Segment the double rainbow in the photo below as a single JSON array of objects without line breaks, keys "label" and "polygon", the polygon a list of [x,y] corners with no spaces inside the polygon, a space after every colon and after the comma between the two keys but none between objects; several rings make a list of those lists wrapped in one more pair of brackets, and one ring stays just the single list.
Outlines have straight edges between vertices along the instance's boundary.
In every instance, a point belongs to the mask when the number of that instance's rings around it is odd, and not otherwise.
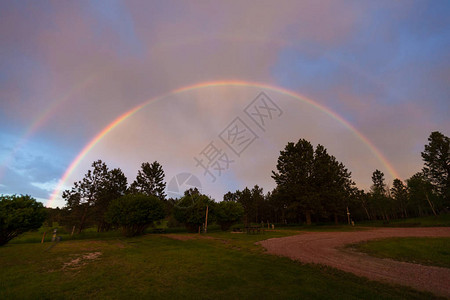
[{"label": "double rainbow", "polygon": [[24,147],[29,140],[31,136],[35,133],[50,120],[51,116],[53,116],[61,106],[73,97],[78,93],[83,90],[94,82],[98,78],[97,74],[94,74],[87,77],[79,83],[71,88],[70,90],[61,97],[53,100],[50,105],[49,105],[41,112],[38,115],[27,129],[22,135],[18,141],[14,146],[11,152],[0,163],[0,179],[1,179],[6,168],[10,163],[16,155],[19,150]]},{"label": "double rainbow", "polygon": [[382,163],[393,178],[399,178],[398,174],[394,168],[379,150],[374,146],[372,142],[353,126],[339,115],[328,108],[306,97],[283,88],[259,83],[244,81],[231,80],[229,81],[220,81],[204,82],[176,89],[162,95],[150,99],[133,108],[119,116],[112,122],[98,133],[80,152],[71,163],[59,181],[49,200],[47,201],[46,206],[51,206],[60,193],[66,181],[82,160],[93,147],[105,136],[121,123],[149,104],[156,101],[178,94],[185,92],[209,87],[232,86],[253,87],[276,92],[287,95],[312,106],[322,111],[326,114],[342,124],[347,128],[360,140],[364,143],[375,157]]}]

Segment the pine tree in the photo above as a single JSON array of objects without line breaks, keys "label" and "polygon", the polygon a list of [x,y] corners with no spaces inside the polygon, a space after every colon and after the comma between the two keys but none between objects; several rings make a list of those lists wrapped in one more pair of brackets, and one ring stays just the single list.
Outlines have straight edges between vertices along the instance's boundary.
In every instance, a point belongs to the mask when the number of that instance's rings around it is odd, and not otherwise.
[{"label": "pine tree", "polygon": [[71,225],[77,225],[79,234],[86,227],[88,223],[96,223],[98,231],[104,231],[109,229],[109,225],[105,221],[105,214],[111,201],[125,194],[127,187],[127,179],[120,169],[109,170],[106,164],[100,160],[92,162],[92,170],[88,170],[84,177],[81,181],[75,182],[71,190],[64,191],[62,196],[66,201],[66,208],[70,213]]},{"label": "pine tree", "polygon": [[373,171],[372,180],[373,184],[371,187],[371,197],[372,203],[375,208],[385,221],[389,221],[389,212],[392,208],[391,206],[390,199],[387,195],[387,191],[385,182],[384,173],[378,170]]},{"label": "pine tree", "polygon": [[289,206],[293,209],[297,209],[303,212],[306,218],[307,225],[311,224],[311,215],[321,209],[320,204],[317,200],[317,196],[314,188],[312,184],[314,159],[314,150],[312,144],[305,139],[301,139],[295,144],[291,142],[287,144],[284,150],[280,152],[277,164],[277,173],[272,170],[272,177],[280,188],[284,195],[289,198]]},{"label": "pine tree", "polygon": [[130,189],[131,193],[139,193],[147,195],[153,195],[157,197],[162,200],[164,200],[166,196],[165,191],[166,184],[164,180],[165,175],[162,166],[156,161],[151,164],[147,162],[141,164],[141,170],[139,170],[135,181],[131,184]]},{"label": "pine tree", "polygon": [[74,187],[70,190],[64,191],[62,196],[66,200],[68,209],[80,220],[77,222],[78,232],[79,234],[85,228],[89,218],[93,213],[94,211],[93,207],[103,191],[108,177],[108,168],[106,164],[100,160],[93,162],[92,166],[93,170],[89,170],[82,180],[74,183]]},{"label": "pine tree", "polygon": [[396,178],[393,182],[393,186],[391,189],[391,193],[393,198],[396,202],[397,206],[397,210],[399,210],[401,214],[402,218],[406,218],[408,216],[406,207],[407,205],[408,196],[408,192],[407,188],[401,180]]},{"label": "pine tree", "polygon": [[284,151],[281,151],[278,159],[277,168],[278,172],[273,172],[272,178],[277,182],[277,193],[288,199],[287,204],[288,210],[301,212],[305,215],[307,224],[311,224],[311,217],[313,214],[319,217],[327,217],[332,215],[336,223],[338,220],[338,215],[345,215],[348,199],[354,184],[351,178],[351,174],[342,163],[338,162],[336,158],[328,154],[324,146],[318,145],[315,150],[310,142],[302,139],[297,143],[288,143]]},{"label": "pine tree", "polygon": [[428,139],[429,144],[425,146],[425,150],[421,154],[425,164],[423,169],[423,173],[430,183],[432,184],[435,191],[443,200],[444,207],[450,207],[450,138],[437,131],[431,133]]}]

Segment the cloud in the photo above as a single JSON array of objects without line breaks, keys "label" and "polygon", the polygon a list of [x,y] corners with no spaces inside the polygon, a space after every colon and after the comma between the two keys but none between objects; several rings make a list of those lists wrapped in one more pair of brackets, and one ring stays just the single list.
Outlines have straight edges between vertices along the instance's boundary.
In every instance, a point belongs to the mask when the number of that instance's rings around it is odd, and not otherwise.
[{"label": "cloud", "polygon": [[6,169],[5,174],[6,175],[2,178],[2,182],[0,188],[0,194],[26,194],[30,195],[35,198],[44,199],[48,199],[50,195],[48,188],[43,188],[31,183],[29,178],[26,174],[22,174],[10,169]]},{"label": "cloud", "polygon": [[45,203],[49,197],[64,169],[61,167],[62,157],[57,150],[43,142],[29,141],[27,143],[20,140],[11,135],[5,134],[0,134],[5,144],[0,150],[0,154],[2,158],[0,169],[0,193],[5,194],[28,194]]},{"label": "cloud", "polygon": [[[12,177],[25,183],[13,185],[18,192],[22,186],[41,195],[62,174],[76,155],[98,133],[119,116],[144,101],[182,87],[205,81],[235,79],[260,82],[284,87],[303,94],[336,112],[351,123],[380,149],[405,178],[421,166],[420,149],[431,131],[450,128],[447,113],[449,109],[448,95],[450,24],[448,20],[449,5],[441,2],[423,4],[419,2],[289,1],[245,1],[210,3],[204,1],[143,3],[114,1],[106,3],[96,0],[86,5],[78,2],[36,3],[0,3],[0,134],[8,133],[19,139],[40,120],[37,130],[26,141],[39,146],[18,152],[8,170]],[[214,88],[170,97],[148,106],[109,135],[82,161],[71,179],[79,179],[96,159],[105,159],[113,166],[122,166],[131,182],[142,161],[162,160],[168,176],[193,169],[193,158],[242,110],[242,106],[258,92],[252,89]],[[319,112],[280,95],[276,95],[285,106],[283,122],[273,127],[271,134],[265,134],[216,187],[205,183],[214,194],[262,181],[268,189],[274,185],[269,173],[274,167],[278,153],[286,143],[304,137],[326,146],[332,154],[349,166],[361,187],[370,184],[370,173],[380,166],[368,149],[346,129]]]}]

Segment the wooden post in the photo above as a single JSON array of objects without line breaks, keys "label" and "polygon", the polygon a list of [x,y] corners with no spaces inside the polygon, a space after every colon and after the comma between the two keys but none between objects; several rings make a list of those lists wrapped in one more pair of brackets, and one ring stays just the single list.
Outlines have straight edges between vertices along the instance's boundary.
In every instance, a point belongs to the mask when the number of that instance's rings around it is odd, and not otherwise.
[{"label": "wooden post", "polygon": [[44,243],[44,239],[45,239],[46,232],[44,230],[43,236],[41,242],[41,244]]},{"label": "wooden post", "polygon": [[205,225],[205,233],[207,233],[207,228],[208,214],[208,205],[206,210]]},{"label": "wooden post", "polygon": [[348,221],[348,225],[350,225],[350,215],[348,207],[347,208],[347,213]]},{"label": "wooden post", "polygon": [[53,231],[52,241],[53,243],[56,239],[57,230],[56,227]]}]

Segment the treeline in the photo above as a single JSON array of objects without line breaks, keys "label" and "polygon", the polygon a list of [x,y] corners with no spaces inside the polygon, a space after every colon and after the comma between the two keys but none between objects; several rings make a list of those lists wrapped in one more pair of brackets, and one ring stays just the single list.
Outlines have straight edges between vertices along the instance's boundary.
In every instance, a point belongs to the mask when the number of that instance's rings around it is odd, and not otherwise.
[{"label": "treeline", "polygon": [[166,196],[164,192],[166,184],[164,180],[164,172],[161,165],[157,162],[149,163],[142,163],[141,168],[138,172],[135,180],[129,186],[127,178],[120,168],[110,169],[103,161],[99,160],[94,162],[82,180],[75,182],[72,188],[63,192],[62,196],[66,203],[64,209],[49,210],[49,219],[53,222],[57,222],[68,229],[73,228],[80,234],[85,228],[95,226],[99,232],[107,231],[120,226],[127,235],[134,235],[142,232],[155,221],[165,218],[165,208],[164,201]]},{"label": "treeline", "polygon": [[187,190],[181,199],[166,199],[163,167],[157,162],[143,163],[134,181],[129,185],[125,176],[120,169],[109,169],[105,163],[100,160],[95,162],[82,180],[75,182],[72,189],[64,191],[63,196],[67,205],[61,209],[49,209],[49,220],[57,222],[80,232],[87,227],[96,226],[99,232],[121,227],[128,236],[141,233],[156,221],[166,219],[170,227],[184,225],[189,231],[197,231],[207,224],[216,223],[226,230],[235,223],[242,222],[247,226],[251,223],[278,223],[289,224],[335,222],[333,223],[368,220],[383,220],[440,214],[449,210],[450,170],[449,138],[439,132],[432,132],[422,154],[424,165],[423,169],[404,182],[396,178],[390,187],[385,181],[384,174],[378,170],[373,171],[372,185],[369,191],[358,189],[351,177],[351,172],[321,145],[314,146],[307,140],[301,139],[296,143],[288,143],[281,152],[277,162],[276,170],[271,173],[277,185],[275,189],[266,193],[257,185],[251,188],[226,193],[222,201],[218,203],[195,189]]},{"label": "treeline", "polygon": [[99,160],[94,162],[82,180],[75,182],[72,188],[64,191],[62,195],[66,202],[66,206],[61,209],[48,209],[48,223],[57,222],[69,231],[80,233],[88,227],[96,227],[99,232],[120,228],[127,237],[142,234],[149,226],[153,226],[157,222],[166,219],[170,227],[184,226],[190,231],[197,231],[202,229],[207,221],[206,216],[207,210],[209,215],[209,222],[214,222],[220,225],[223,230],[227,230],[233,224],[240,221],[244,211],[243,207],[237,203],[217,203],[210,197],[202,194],[196,189],[187,190],[181,199],[166,198],[165,189],[166,185],[164,172],[162,166],[156,161],[152,163],[143,163],[134,181],[129,185],[126,177],[120,168],[109,169],[105,162]]},{"label": "treeline", "polygon": [[277,171],[272,172],[272,176],[277,184],[274,190],[264,194],[262,189],[257,186],[252,188],[225,194],[224,201],[236,201],[242,204],[245,210],[243,222],[293,223],[298,224],[302,223],[345,222],[368,220],[383,220],[387,222],[392,219],[435,215],[449,212],[450,204],[450,178],[450,161],[449,138],[439,132],[432,132],[428,139],[428,143],[421,155],[425,164],[422,171],[415,174],[404,182],[397,178],[393,180],[391,187],[386,183],[383,172],[374,170],[372,177],[372,186],[368,192],[357,188],[351,178],[351,173],[333,156],[328,154],[326,149],[321,144],[314,148],[309,141],[301,139],[296,143],[288,143],[280,153],[277,164]]},{"label": "treeline", "polygon": [[372,178],[373,184],[369,192],[358,190],[353,195],[351,203],[355,216],[360,219],[367,219],[371,220],[382,219],[386,221],[393,219],[433,215],[437,215],[441,213],[448,213],[450,208],[450,138],[437,131],[431,133],[428,139],[428,143],[421,154],[424,164],[423,169],[407,179],[405,183],[398,178],[394,179],[390,188],[385,182],[384,174],[378,170],[374,172]]}]

